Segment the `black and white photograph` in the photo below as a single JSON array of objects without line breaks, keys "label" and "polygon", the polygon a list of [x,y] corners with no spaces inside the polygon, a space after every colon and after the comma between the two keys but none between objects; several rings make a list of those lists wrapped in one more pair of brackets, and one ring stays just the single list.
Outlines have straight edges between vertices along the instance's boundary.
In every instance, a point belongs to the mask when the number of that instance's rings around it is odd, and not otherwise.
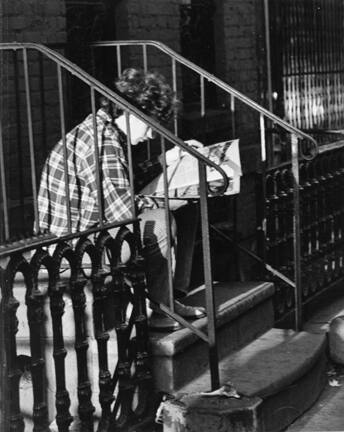
[{"label": "black and white photograph", "polygon": [[344,0],[0,0],[0,432],[344,432]]}]

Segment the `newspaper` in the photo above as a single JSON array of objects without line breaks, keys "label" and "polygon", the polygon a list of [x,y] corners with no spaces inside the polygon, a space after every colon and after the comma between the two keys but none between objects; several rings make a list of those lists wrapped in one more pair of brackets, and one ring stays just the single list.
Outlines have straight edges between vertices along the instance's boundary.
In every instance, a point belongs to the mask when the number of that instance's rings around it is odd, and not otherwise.
[{"label": "newspaper", "polygon": [[[169,195],[170,198],[197,198],[199,195],[199,178],[198,163],[197,159],[188,153],[184,153],[180,159],[167,168],[167,172]],[[231,195],[240,193],[240,178],[242,174],[239,150],[239,139],[221,142],[197,150],[222,168],[228,177],[229,181],[229,185],[224,195]],[[156,197],[164,197],[164,179],[163,174],[161,174],[141,190],[140,194]],[[207,167],[207,181],[211,188],[211,190],[215,190],[223,184],[221,175],[215,168]]]}]

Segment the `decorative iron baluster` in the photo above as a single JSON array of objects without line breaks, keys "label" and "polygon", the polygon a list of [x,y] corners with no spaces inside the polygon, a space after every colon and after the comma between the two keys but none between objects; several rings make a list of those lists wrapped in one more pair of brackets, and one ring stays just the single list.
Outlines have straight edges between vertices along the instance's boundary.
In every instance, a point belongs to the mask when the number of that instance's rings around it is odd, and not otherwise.
[{"label": "decorative iron baluster", "polygon": [[332,199],[333,205],[333,215],[334,219],[333,226],[334,257],[335,263],[335,273],[336,279],[340,277],[341,271],[340,249],[341,235],[342,225],[341,227],[340,212],[340,206],[341,202],[340,197],[341,190],[340,175],[340,153],[335,152],[332,156],[331,164],[334,170],[333,191],[333,195]]},{"label": "decorative iron baluster", "polygon": [[293,198],[294,191],[293,187],[292,178],[291,168],[288,168],[284,173],[284,177],[286,192],[286,209],[285,218],[286,216],[285,226],[287,239],[286,254],[286,259],[285,268],[291,275],[293,270],[294,261],[293,252],[294,248],[293,241],[293,204],[294,196]]},{"label": "decorative iron baluster", "polygon": [[135,374],[133,379],[138,390],[138,403],[134,413],[138,419],[142,419],[144,415],[146,415],[152,404],[152,398],[149,396],[153,394],[153,389],[152,376],[149,363],[148,346],[148,328],[145,299],[145,293],[146,283],[144,269],[144,261],[142,257],[136,257],[134,264],[131,270],[131,279],[134,293],[133,298],[133,308],[135,312],[136,345],[135,360]]},{"label": "decorative iron baluster", "polygon": [[278,205],[278,200],[276,180],[276,171],[273,176],[273,194],[269,196],[270,204],[270,222],[269,243],[269,254],[268,256],[272,265],[277,268],[279,266],[278,245],[278,216],[279,212]]},{"label": "decorative iron baluster", "polygon": [[288,234],[289,236],[288,227],[288,216],[289,210],[288,205],[291,205],[288,201],[288,196],[287,192],[288,184],[288,178],[289,174],[288,170],[282,170],[281,172],[277,171],[276,174],[276,196],[278,197],[277,208],[277,214],[276,216],[277,220],[277,224],[276,231],[278,234],[278,250],[279,264],[278,268],[283,272],[285,271],[285,263],[288,263],[289,256],[288,249],[289,243]]},{"label": "decorative iron baluster", "polygon": [[46,372],[44,356],[43,335],[43,324],[45,320],[43,306],[44,298],[44,294],[39,288],[38,284],[39,272],[42,266],[49,268],[50,260],[49,254],[45,251],[37,249],[30,263],[32,271],[32,286],[27,287],[26,301],[28,312],[28,321],[30,330],[31,368],[34,396],[34,406],[33,415],[34,427],[33,432],[49,431],[48,412],[46,398],[47,383],[46,382]]},{"label": "decorative iron baluster", "polygon": [[[116,427],[120,429],[124,427],[128,423],[131,412],[131,402],[133,390],[133,384],[131,380],[130,363],[130,358],[128,352],[128,339],[127,335],[129,328],[127,321],[124,321],[116,325],[117,340],[118,346],[118,393],[117,398],[113,412],[113,422]],[[121,309],[123,310],[124,306],[122,302]],[[120,415],[117,417],[119,410],[120,407]]]},{"label": "decorative iron baluster", "polygon": [[311,218],[311,249],[312,269],[315,279],[316,283],[312,284],[313,292],[314,292],[322,287],[322,282],[323,274],[320,268],[319,261],[320,256],[320,252],[319,245],[320,247],[319,234],[319,220],[320,216],[319,211],[319,181],[317,175],[317,163],[311,162],[309,169],[310,194]]},{"label": "decorative iron baluster", "polygon": [[335,241],[335,202],[336,198],[334,194],[335,192],[335,179],[334,170],[331,161],[331,156],[327,154],[326,161],[326,174],[325,174],[327,181],[327,223],[328,251],[328,257],[330,265],[329,279],[332,283],[336,278],[336,262],[334,249]]},{"label": "decorative iron baluster", "polygon": [[108,274],[103,267],[103,256],[105,249],[107,243],[111,242],[112,238],[106,231],[99,235],[95,246],[97,251],[96,258],[93,264],[93,269],[91,278],[93,286],[93,295],[94,299],[93,306],[93,316],[95,332],[95,336],[97,341],[99,365],[99,399],[102,410],[102,414],[100,423],[98,427],[98,432],[107,432],[110,424],[111,410],[111,405],[114,399],[112,388],[112,381],[110,372],[108,366],[108,353],[107,346],[109,338],[109,334],[106,330],[104,313],[106,308],[106,303],[111,301],[110,292],[110,285],[105,283],[105,279]]},{"label": "decorative iron baluster", "polygon": [[311,256],[311,185],[308,178],[309,172],[308,168],[310,163],[303,163],[300,168],[300,189],[301,211],[301,229],[302,233],[301,238],[302,245],[301,247],[302,265],[303,263],[302,282],[303,298],[307,299],[312,288],[313,279],[310,260]]},{"label": "decorative iron baluster", "polygon": [[326,182],[326,178],[324,175],[324,170],[323,159],[319,159],[319,177],[318,175],[319,183],[319,192],[318,196],[319,200],[319,213],[320,217],[319,232],[319,237],[321,256],[321,269],[323,272],[324,277],[323,280],[323,285],[325,285],[327,280],[328,266],[328,262],[326,258],[327,247],[326,228]]},{"label": "decorative iron baluster", "polygon": [[87,352],[89,345],[87,339],[85,310],[86,306],[86,297],[84,290],[87,280],[82,271],[82,259],[85,252],[93,247],[91,241],[81,237],[75,249],[76,259],[76,266],[72,269],[71,284],[70,284],[75,323],[75,346],[77,359],[78,379],[78,397],[79,403],[78,412],[81,423],[81,431],[93,432],[93,412],[96,410],[91,401],[92,392],[88,374],[87,359]]},{"label": "decorative iron baluster", "polygon": [[19,387],[20,378],[22,373],[17,363],[16,334],[18,330],[18,320],[16,316],[16,312],[20,304],[13,295],[13,283],[16,273],[24,262],[21,255],[16,255],[11,257],[4,274],[3,278],[2,295],[4,318],[4,331],[5,339],[4,344],[6,364],[5,377],[7,381],[6,387],[9,393],[7,396],[10,401],[4,401],[6,406],[8,406],[8,410],[5,410],[5,424],[10,432],[23,432],[25,427],[23,417],[20,410]]},{"label": "decorative iron baluster", "polygon": [[65,303],[63,299],[63,295],[66,291],[66,283],[60,280],[60,270],[62,261],[64,257],[69,257],[73,265],[72,256],[73,250],[67,243],[60,243],[57,246],[53,255],[53,275],[49,290],[50,298],[50,307],[52,319],[53,333],[53,353],[55,365],[56,391],[56,407],[57,413],[56,418],[56,422],[60,432],[67,432],[73,420],[69,410],[70,406],[70,399],[69,394],[66,388],[65,363],[65,358],[67,354],[64,344],[62,318],[64,313]]},{"label": "decorative iron baluster", "polygon": [[[274,193],[274,179],[272,174],[268,174],[266,177],[265,182],[266,197],[265,198],[265,218],[266,222],[265,233],[265,247],[261,246],[267,250],[267,259],[269,263],[273,263],[272,258],[273,260],[273,255],[271,252],[272,246],[275,240],[275,227],[273,215],[273,206],[272,202],[273,198],[272,197]],[[262,237],[264,232],[263,226],[260,231]]]}]

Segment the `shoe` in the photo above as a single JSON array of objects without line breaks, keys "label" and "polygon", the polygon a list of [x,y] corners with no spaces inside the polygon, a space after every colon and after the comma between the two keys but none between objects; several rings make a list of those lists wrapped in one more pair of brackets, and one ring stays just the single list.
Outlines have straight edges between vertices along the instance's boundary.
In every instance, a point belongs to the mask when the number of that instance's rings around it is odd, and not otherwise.
[{"label": "shoe", "polygon": [[186,296],[187,294],[187,293],[183,291],[178,289],[174,289],[174,298],[176,299],[180,299]]},{"label": "shoe", "polygon": [[148,322],[149,328],[152,330],[156,331],[171,332],[173,331],[180,330],[182,327],[178,322],[169,317],[156,312],[153,312]]},{"label": "shoe", "polygon": [[191,306],[185,305],[180,302],[177,300],[175,300],[174,305],[174,312],[186,319],[198,319],[206,316],[206,311],[204,307],[196,306]]}]

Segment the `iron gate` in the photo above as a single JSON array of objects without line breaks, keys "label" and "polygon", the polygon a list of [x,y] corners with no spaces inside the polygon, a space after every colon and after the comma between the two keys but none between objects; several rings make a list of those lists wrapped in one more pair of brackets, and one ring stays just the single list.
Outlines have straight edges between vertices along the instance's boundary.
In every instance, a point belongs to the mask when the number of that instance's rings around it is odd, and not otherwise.
[{"label": "iron gate", "polygon": [[271,84],[272,92],[270,96],[273,102],[275,113],[290,122],[298,128],[312,130],[342,129],[344,125],[344,112],[342,108],[344,100],[344,65],[343,61],[344,51],[343,39],[344,33],[344,2],[340,0],[269,0],[269,22],[270,36],[269,40],[271,51],[270,59],[271,65]]}]

